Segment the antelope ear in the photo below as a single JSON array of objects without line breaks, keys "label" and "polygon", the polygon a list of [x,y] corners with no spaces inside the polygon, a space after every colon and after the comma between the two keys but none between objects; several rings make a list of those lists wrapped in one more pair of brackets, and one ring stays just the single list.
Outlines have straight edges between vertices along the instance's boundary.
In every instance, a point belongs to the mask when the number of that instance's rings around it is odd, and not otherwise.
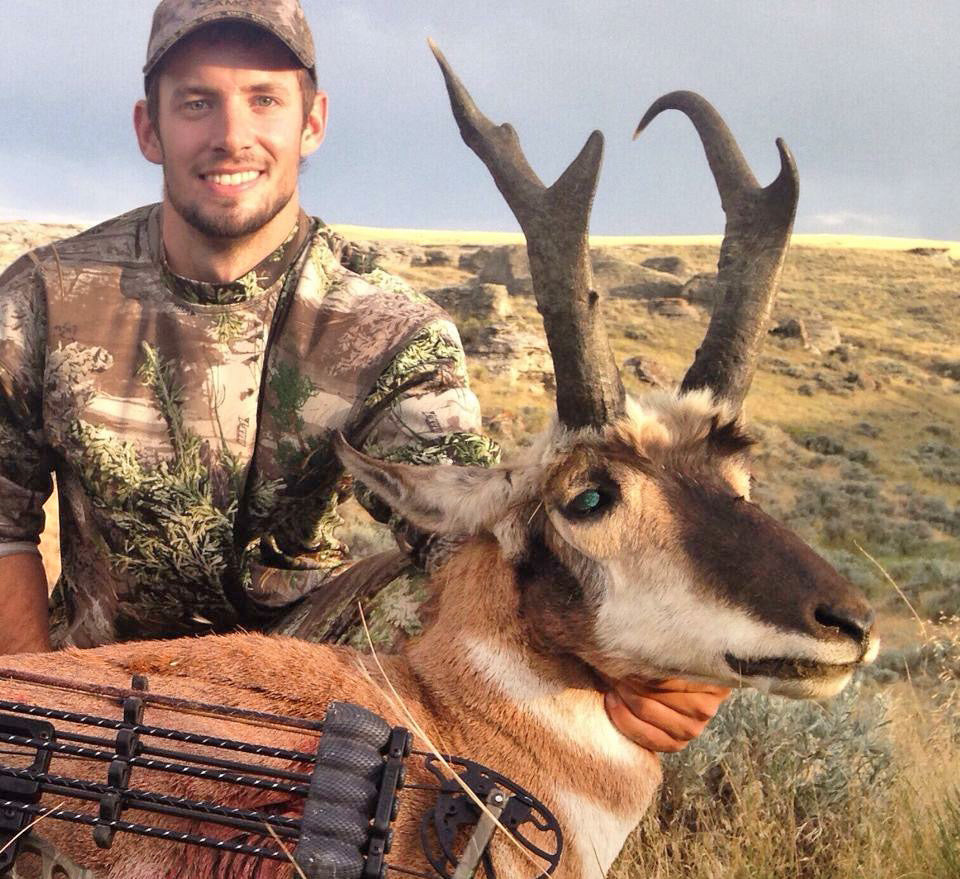
[{"label": "antelope ear", "polygon": [[361,453],[349,445],[342,433],[337,432],[333,439],[333,448],[344,467],[402,517],[422,529],[442,534],[475,534],[489,529],[495,521],[502,518],[513,491],[509,469],[450,465],[414,465],[380,460]]}]

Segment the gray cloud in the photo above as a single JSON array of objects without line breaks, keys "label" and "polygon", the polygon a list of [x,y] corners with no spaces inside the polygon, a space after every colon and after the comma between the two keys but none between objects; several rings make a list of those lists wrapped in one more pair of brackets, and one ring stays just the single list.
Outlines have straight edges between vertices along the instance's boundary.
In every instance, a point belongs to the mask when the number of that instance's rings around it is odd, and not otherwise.
[{"label": "gray cloud", "polygon": [[[803,182],[797,229],[956,238],[960,139],[960,82],[955,71],[955,48],[960,42],[960,7],[948,2],[901,3],[887,2],[639,2],[534,0],[486,7],[483,14],[467,3],[304,0],[318,42],[320,76],[332,99],[328,141],[304,172],[303,197],[308,209],[332,221],[415,227],[510,228],[516,227],[482,166],[459,140],[438,72],[424,42],[429,34],[437,40],[490,117],[515,123],[533,165],[548,180],[560,173],[594,127],[608,136],[605,163],[592,229],[609,234],[694,233],[720,231],[723,216],[693,130],[678,114],[666,114],[634,144],[629,136],[648,103],[667,90],[692,87],[707,96],[724,114],[761,180],[770,180],[778,169],[773,139],[783,135],[797,156]],[[140,72],[153,0],[89,0],[77,5],[28,0],[4,8],[4,52],[0,57],[0,211],[9,215],[102,217],[159,197],[160,177],[138,154],[130,126],[131,106],[140,94]]]}]

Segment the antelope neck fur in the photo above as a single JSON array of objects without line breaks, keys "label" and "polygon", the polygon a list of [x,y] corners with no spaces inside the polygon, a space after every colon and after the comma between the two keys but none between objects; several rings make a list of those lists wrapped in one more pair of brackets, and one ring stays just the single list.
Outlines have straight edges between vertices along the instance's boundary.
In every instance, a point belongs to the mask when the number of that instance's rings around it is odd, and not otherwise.
[{"label": "antelope neck fur", "polygon": [[[493,539],[476,538],[435,576],[434,618],[423,635],[398,655],[381,657],[387,675],[416,721],[441,751],[467,757],[499,771],[539,797],[555,813],[565,833],[565,850],[556,879],[602,877],[651,799],[661,776],[657,757],[624,739],[609,723],[592,675],[576,660],[542,654],[531,645],[530,622],[518,616],[519,595],[512,565],[503,559]],[[409,720],[393,703],[375,662],[348,649],[311,644],[296,639],[239,634],[115,645],[99,649],[7,657],[2,665],[72,680],[126,687],[131,674],[149,674],[152,692],[319,720],[331,700],[354,701],[398,724],[409,726]],[[49,821],[41,832],[70,857],[105,879],[185,879],[201,876],[261,879],[292,876],[289,866],[119,834],[108,852],[95,848],[88,828]],[[146,717],[151,724],[307,751],[315,749],[315,738],[150,707]],[[135,786],[242,808],[257,808],[284,803],[284,795],[246,789],[228,792],[218,783],[137,770]],[[429,868],[421,854],[417,826],[432,797],[422,791],[404,790],[391,862],[415,868]],[[109,715],[116,709],[83,693],[53,691],[35,685],[3,682],[4,697],[89,714]],[[539,875],[498,833],[491,848],[499,875],[513,879]],[[79,777],[99,778],[104,765],[70,763]],[[412,781],[436,782],[414,759],[409,774]],[[428,744],[417,736],[414,747],[425,750]],[[159,824],[178,824],[157,815]],[[291,801],[290,815],[300,809]]]},{"label": "antelope neck fur", "polygon": [[569,847],[555,876],[603,877],[651,800],[661,778],[659,758],[625,738],[609,721],[595,677],[578,659],[546,654],[536,649],[535,622],[525,619],[519,608],[519,596],[512,566],[502,558],[494,542],[479,540],[458,554],[437,576],[438,622],[408,649],[410,663],[447,727],[457,731],[459,751],[497,769],[540,797],[557,814]]}]

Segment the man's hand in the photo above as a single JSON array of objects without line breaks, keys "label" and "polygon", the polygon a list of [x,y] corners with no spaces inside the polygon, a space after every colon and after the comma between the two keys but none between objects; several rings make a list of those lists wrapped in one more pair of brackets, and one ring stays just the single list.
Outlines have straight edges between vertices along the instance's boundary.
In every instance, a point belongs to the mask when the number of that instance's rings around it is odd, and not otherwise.
[{"label": "man's hand", "polygon": [[0,557],[0,654],[49,651],[51,647],[49,634],[47,582],[41,558],[33,552]]},{"label": "man's hand", "polygon": [[605,706],[612,722],[622,734],[642,747],[659,752],[673,753],[682,750],[693,739],[700,735],[721,704],[730,694],[730,688],[693,683],[682,679],[668,679],[654,682],[634,680],[616,682],[613,689],[605,695]]}]

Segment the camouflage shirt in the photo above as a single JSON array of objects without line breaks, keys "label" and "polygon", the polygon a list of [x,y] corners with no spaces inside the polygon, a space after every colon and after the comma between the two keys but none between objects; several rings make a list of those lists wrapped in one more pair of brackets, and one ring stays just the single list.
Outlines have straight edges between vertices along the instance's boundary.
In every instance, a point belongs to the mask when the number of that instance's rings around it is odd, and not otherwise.
[{"label": "camouflage shirt", "polygon": [[[394,459],[490,464],[499,455],[495,444],[480,435],[479,407],[468,385],[460,339],[448,316],[397,278],[344,256],[344,242],[319,222],[303,217],[279,250],[233,284],[213,285],[176,277],[164,263],[158,205],[140,209],[22,258],[0,276],[0,554],[37,544],[54,470],[60,495],[62,574],[51,599],[54,644],[88,646],[119,640],[216,631],[254,623],[249,613],[284,607],[318,587],[350,556],[336,536],[337,506],[351,488],[328,445],[332,430],[342,430],[370,452]],[[361,497],[381,519],[390,513]]]}]

